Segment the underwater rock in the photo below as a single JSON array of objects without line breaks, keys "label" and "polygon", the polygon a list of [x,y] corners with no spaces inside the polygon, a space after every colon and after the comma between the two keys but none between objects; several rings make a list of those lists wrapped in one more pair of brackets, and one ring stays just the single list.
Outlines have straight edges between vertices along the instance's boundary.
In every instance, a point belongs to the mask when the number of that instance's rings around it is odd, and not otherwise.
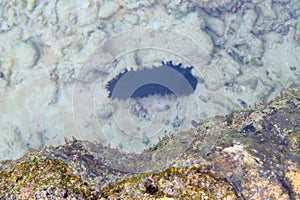
[{"label": "underwater rock", "polygon": [[209,16],[210,15],[205,15],[204,20],[205,18],[206,25],[209,30],[210,30],[219,37],[223,36],[225,29],[225,25],[223,21],[217,18]]},{"label": "underwater rock", "polygon": [[[181,134],[189,134],[193,139],[189,148],[175,159],[169,160],[159,152],[175,151],[178,146],[176,142],[182,142],[178,136],[171,136],[165,137],[157,144],[146,150],[142,154],[124,153],[95,143],[73,139],[58,147],[48,147],[35,151],[28,152],[25,156],[17,160],[0,161],[0,198],[9,199],[49,198],[82,199],[111,199],[118,197],[141,199],[168,198],[200,198],[208,197],[218,199],[226,198],[231,199],[299,199],[300,195],[300,154],[300,123],[300,88],[296,87],[282,92],[280,96],[276,98],[268,104],[262,103],[254,109],[235,111],[228,115],[209,119],[199,124],[195,129]],[[146,163],[147,158],[157,159],[155,163]],[[119,165],[119,170],[114,166]],[[131,171],[125,168],[130,167]],[[134,174],[132,170],[137,170]]]},{"label": "underwater rock", "polygon": [[123,19],[124,17],[124,21],[132,25],[137,25],[139,23],[140,17],[138,15],[134,14],[124,14]]},{"label": "underwater rock", "polygon": [[19,66],[23,68],[30,68],[34,67],[37,63],[40,57],[40,52],[37,45],[32,41],[30,40],[26,40],[28,41],[21,42],[15,46],[15,55],[16,61]]},{"label": "underwater rock", "polygon": [[98,114],[99,118],[104,119],[108,119],[113,113],[113,111],[114,109],[112,104],[105,104],[105,106],[104,104],[102,108],[101,106],[101,108],[98,112]]},{"label": "underwater rock", "polygon": [[119,10],[120,6],[117,2],[111,1],[109,1],[107,2],[100,7],[98,17],[101,19],[105,19],[109,18],[113,15]]},{"label": "underwater rock", "polygon": [[[80,176],[74,174],[74,170],[67,166],[64,162],[60,160],[50,159],[34,159],[29,162],[24,162],[19,165],[15,167],[9,172],[1,172],[1,178],[6,180],[6,184],[1,184],[0,189],[0,193],[1,199],[52,199],[90,199],[96,197],[97,191],[93,190],[90,186],[84,183],[80,180]],[[58,185],[52,185],[55,181]],[[5,193],[9,190],[11,190],[11,193]]]},{"label": "underwater rock", "polygon": [[208,198],[217,199],[239,199],[234,187],[223,177],[217,174],[211,172],[207,172],[204,165],[200,167],[186,168],[181,169],[172,167],[158,174],[144,174],[122,181],[111,187],[105,188],[102,194],[103,199],[114,199],[112,198],[131,199],[135,198],[142,199],[157,199],[169,197],[173,197],[183,199],[204,199]]},{"label": "underwater rock", "polygon": [[122,1],[126,4],[123,4],[127,6],[125,7],[129,10],[133,10],[143,7],[143,8],[147,8],[153,6],[154,3],[155,5],[156,1],[154,0],[143,0],[137,1],[127,0]]}]

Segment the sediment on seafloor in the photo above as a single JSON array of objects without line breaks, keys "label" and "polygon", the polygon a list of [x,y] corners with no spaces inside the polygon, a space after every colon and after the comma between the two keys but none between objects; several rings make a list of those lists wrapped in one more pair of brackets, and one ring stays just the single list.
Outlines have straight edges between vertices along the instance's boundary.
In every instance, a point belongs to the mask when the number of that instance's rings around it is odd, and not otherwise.
[{"label": "sediment on seafloor", "polygon": [[[49,147],[28,153],[20,159],[14,161],[10,160],[0,162],[0,199],[55,199],[59,198],[72,199],[112,199],[116,198],[131,199],[199,199],[203,198],[212,199],[300,199],[300,193],[300,123],[300,88],[296,87],[282,92],[280,96],[267,104],[263,103],[252,109],[235,111],[228,115],[209,119],[200,124],[197,128],[186,133],[190,134],[193,139],[186,151],[178,155],[175,159],[162,162],[159,158],[155,164],[151,163],[147,166],[144,155],[164,158],[158,153],[176,149],[178,137],[172,136],[163,138],[160,142],[141,154],[126,154],[114,149],[86,141],[74,140],[68,141],[63,145],[56,147]],[[137,169],[136,174],[125,167],[120,170],[123,165]],[[120,164],[119,168],[111,163]]]}]

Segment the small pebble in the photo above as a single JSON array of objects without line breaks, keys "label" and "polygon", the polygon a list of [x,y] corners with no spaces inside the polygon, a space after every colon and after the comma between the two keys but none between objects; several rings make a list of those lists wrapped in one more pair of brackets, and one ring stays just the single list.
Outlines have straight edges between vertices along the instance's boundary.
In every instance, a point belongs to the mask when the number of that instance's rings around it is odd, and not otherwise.
[{"label": "small pebble", "polygon": [[256,112],[252,112],[249,117],[254,121],[257,122],[261,120],[262,119],[262,115]]},{"label": "small pebble", "polygon": [[107,19],[114,15],[119,9],[120,8],[119,4],[113,1],[110,1],[101,6],[99,11],[98,16],[101,19]]},{"label": "small pebble", "polygon": [[98,113],[98,116],[103,119],[107,119],[111,117],[112,115],[112,108],[110,104],[106,104],[108,105],[104,105]]},{"label": "small pebble", "polygon": [[191,124],[195,129],[198,125],[198,124],[195,120],[193,120],[192,119]]},{"label": "small pebble", "polygon": [[35,0],[28,0],[27,5],[27,10],[30,12],[32,12],[35,6],[35,2],[36,4]]},{"label": "small pebble", "polygon": [[132,25],[135,25],[139,23],[139,16],[135,14],[131,14],[125,13],[123,17],[125,22],[127,22]]},{"label": "small pebble", "polygon": [[30,41],[19,42],[15,47],[15,52],[14,50],[16,60],[18,65],[19,66],[23,68],[31,68],[35,66],[38,61],[40,57],[40,53],[38,48],[36,44],[34,42]]}]

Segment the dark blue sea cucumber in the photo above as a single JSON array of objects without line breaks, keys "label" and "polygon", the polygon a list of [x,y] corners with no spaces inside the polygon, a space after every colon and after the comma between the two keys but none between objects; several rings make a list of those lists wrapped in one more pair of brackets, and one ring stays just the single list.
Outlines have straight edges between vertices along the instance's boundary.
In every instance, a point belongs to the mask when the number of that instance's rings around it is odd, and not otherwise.
[{"label": "dark blue sea cucumber", "polygon": [[117,98],[121,99],[136,98],[141,98],[149,96],[158,94],[163,96],[166,95],[174,95],[179,96],[184,95],[188,95],[194,92],[196,88],[198,82],[197,78],[192,75],[191,71],[193,66],[185,68],[182,67],[182,64],[174,65],[171,60],[170,62],[162,62],[162,65],[158,67],[154,67],[151,69],[144,69],[136,71],[128,71],[126,68],[125,72],[121,73],[116,77],[108,82],[106,86],[109,93],[109,97],[113,99]]}]

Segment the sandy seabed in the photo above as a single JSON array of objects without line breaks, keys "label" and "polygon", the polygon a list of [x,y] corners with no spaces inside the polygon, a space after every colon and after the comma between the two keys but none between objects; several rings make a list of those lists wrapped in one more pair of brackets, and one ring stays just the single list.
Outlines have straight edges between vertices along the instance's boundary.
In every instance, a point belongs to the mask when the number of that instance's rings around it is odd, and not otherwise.
[{"label": "sandy seabed", "polygon": [[[157,142],[164,134],[175,133],[193,128],[197,123],[212,116],[223,115],[233,110],[253,106],[261,101],[269,100],[291,85],[299,85],[300,69],[300,4],[299,0],[247,1],[182,1],[156,0],[134,1],[123,0],[115,1],[98,1],[94,0],[66,1],[29,0],[25,2],[3,0],[0,4],[0,113],[0,160],[18,158],[27,151],[45,146],[62,144],[65,138],[75,137],[84,140],[92,140],[128,151],[139,152]],[[176,64],[181,63],[187,67],[193,66],[193,75],[199,79],[195,94],[181,97],[163,97],[158,95],[138,100],[130,99],[123,101],[110,99],[104,85],[126,69],[133,70],[158,66],[164,61],[172,61]]]}]

